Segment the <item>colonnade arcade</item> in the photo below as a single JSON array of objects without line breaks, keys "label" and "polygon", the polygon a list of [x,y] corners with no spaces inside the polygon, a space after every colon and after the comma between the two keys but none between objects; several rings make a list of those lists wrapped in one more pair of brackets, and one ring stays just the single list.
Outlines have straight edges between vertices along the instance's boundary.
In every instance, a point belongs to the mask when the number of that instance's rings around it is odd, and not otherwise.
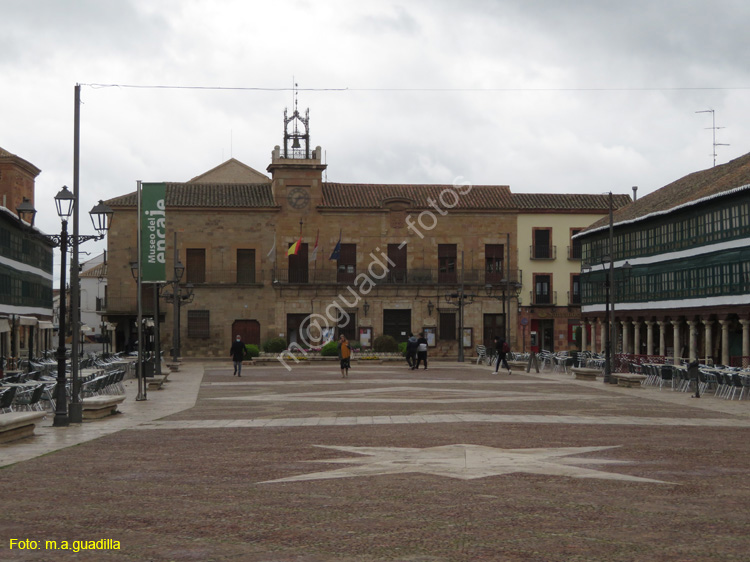
[{"label": "colonnade arcade", "polygon": [[[636,355],[671,357],[677,363],[682,359],[693,361],[697,359],[705,364],[709,360],[716,364],[730,365],[737,356],[742,355],[741,365],[746,367],[750,356],[750,315],[745,313],[740,316],[736,314],[695,316],[688,319],[683,316],[665,316],[661,318],[652,317],[648,319],[615,316],[615,335],[612,348],[614,352]],[[583,318],[581,334],[581,350],[596,353],[605,353],[605,347],[607,326],[603,318]]]}]

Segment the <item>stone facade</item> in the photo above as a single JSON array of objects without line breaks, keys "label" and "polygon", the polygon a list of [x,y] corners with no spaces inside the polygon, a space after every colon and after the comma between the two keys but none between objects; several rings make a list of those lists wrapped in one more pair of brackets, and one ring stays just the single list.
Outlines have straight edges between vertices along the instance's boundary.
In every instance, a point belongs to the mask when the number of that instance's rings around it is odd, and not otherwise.
[{"label": "stone facade", "polygon": [[[582,203],[572,196],[563,200],[511,193],[509,186],[340,184],[324,182],[320,147],[286,158],[276,146],[266,176],[234,159],[184,184],[167,184],[167,272],[173,271],[175,232],[179,259],[187,268],[181,285],[193,282],[194,300],[180,308],[181,353],[186,356],[227,356],[235,332],[241,331],[247,343],[261,343],[278,335],[305,348],[319,343],[316,332],[304,329],[312,317],[359,339],[361,330],[369,330],[370,339],[386,333],[404,342],[409,332],[434,331],[433,356],[458,354],[459,310],[455,303],[459,291],[471,296],[462,307],[467,355],[473,355],[475,345],[491,343],[493,335],[508,332],[514,349],[521,349],[521,332],[517,301],[497,298],[503,282],[524,283],[523,291],[530,290],[531,271],[521,275],[519,263],[519,215],[553,211],[559,225],[582,226],[582,215],[594,221],[606,213],[606,198],[594,196]],[[108,239],[109,258],[107,318],[118,325],[118,349],[133,341],[136,289],[128,263],[136,259],[136,195],[130,194],[107,201],[116,212]],[[172,343],[173,307],[161,304],[161,342],[166,354]],[[288,258],[287,249],[301,239],[300,254]],[[339,260],[328,259],[340,241],[342,254]],[[487,296],[487,285],[493,285],[493,296]]]}]

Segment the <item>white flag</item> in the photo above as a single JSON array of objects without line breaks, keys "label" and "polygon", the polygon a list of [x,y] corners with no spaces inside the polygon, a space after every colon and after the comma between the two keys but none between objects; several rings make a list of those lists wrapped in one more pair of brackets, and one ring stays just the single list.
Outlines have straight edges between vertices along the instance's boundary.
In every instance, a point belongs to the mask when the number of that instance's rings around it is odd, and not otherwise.
[{"label": "white flag", "polygon": [[276,241],[274,237],[274,242],[272,247],[268,253],[267,256],[269,258],[273,255],[274,251],[275,253]]},{"label": "white flag", "polygon": [[318,246],[319,234],[319,229],[318,231],[314,247],[310,257],[309,260],[310,263],[315,262],[317,257]]}]

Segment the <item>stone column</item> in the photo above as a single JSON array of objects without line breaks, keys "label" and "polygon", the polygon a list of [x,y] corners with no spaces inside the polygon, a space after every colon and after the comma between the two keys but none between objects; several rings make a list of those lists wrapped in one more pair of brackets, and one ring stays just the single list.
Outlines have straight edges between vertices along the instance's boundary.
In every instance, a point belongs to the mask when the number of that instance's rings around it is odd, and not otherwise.
[{"label": "stone column", "polygon": [[582,327],[581,338],[581,351],[586,353],[587,349],[587,324],[586,320],[582,320],[581,327]]},{"label": "stone column", "polygon": [[704,345],[705,357],[708,358],[713,356],[713,352],[712,331],[713,321],[709,320],[702,320],[704,327],[704,338],[705,340]]},{"label": "stone column", "polygon": [[605,331],[609,327],[600,319],[596,321],[599,323],[600,339],[600,353],[605,353],[605,348],[606,336]]},{"label": "stone column", "polygon": [[728,366],[730,361],[729,352],[729,321],[725,320],[719,320],[721,327],[721,364]]},{"label": "stone column", "polygon": [[673,327],[673,360],[675,365],[679,365],[681,357],[681,345],[682,347],[680,328],[681,324],[681,320],[672,320],[671,323]]},{"label": "stone column", "polygon": [[689,328],[689,350],[688,357],[690,362],[694,362],[698,357],[697,347],[698,329],[698,322],[693,320],[689,320],[688,322]]},{"label": "stone column", "polygon": [[626,354],[630,354],[629,331],[629,321],[621,321],[622,345],[622,353]]},{"label": "stone column", "polygon": [[640,346],[641,338],[640,331],[642,322],[638,321],[633,321],[634,328],[633,347],[633,351],[634,355],[641,355],[641,344]]},{"label": "stone column", "polygon": [[742,352],[743,358],[750,356],[750,320],[740,320],[742,327]]},{"label": "stone column", "polygon": [[654,321],[646,321],[647,331],[647,348],[646,352],[649,356],[653,355],[653,331]]},{"label": "stone column", "polygon": [[666,321],[657,321],[659,328],[659,356],[666,356],[665,329]]}]

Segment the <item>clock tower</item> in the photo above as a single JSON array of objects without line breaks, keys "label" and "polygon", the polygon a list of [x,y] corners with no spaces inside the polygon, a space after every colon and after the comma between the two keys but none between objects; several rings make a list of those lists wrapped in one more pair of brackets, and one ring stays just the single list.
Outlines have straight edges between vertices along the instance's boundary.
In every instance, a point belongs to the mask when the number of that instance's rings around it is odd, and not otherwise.
[{"label": "clock tower", "polygon": [[271,164],[266,169],[271,173],[273,194],[277,204],[292,214],[305,216],[322,202],[322,175],[327,166],[321,162],[322,149],[318,146],[314,149],[310,148],[309,108],[302,117],[298,110],[295,91],[295,110],[289,117],[287,110],[284,111],[284,147],[276,146],[273,151]]}]

